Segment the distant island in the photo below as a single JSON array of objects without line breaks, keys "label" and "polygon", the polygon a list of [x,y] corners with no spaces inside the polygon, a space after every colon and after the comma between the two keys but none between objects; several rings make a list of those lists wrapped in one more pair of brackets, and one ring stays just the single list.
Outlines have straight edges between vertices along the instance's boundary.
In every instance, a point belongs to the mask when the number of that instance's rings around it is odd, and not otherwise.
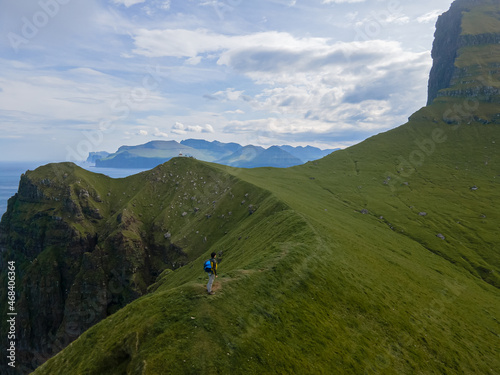
[{"label": "distant island", "polygon": [[95,163],[95,167],[108,168],[153,168],[175,157],[180,156],[192,157],[201,160],[229,166],[245,168],[270,167],[285,168],[303,164],[309,161],[320,159],[339,149],[329,149],[323,150],[313,146],[295,147],[287,145],[266,148],[251,145],[243,146],[237,143],[224,143],[216,141],[211,142],[197,139],[188,139],[180,142],[174,141],[152,141],[145,144],[134,146],[122,146],[114,153],[110,154],[106,152],[91,152],[86,162]]}]

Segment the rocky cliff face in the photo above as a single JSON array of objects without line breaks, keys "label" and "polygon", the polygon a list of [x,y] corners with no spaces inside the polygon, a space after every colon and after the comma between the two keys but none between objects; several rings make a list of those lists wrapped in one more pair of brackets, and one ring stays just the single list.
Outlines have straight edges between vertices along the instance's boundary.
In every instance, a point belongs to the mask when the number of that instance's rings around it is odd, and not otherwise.
[{"label": "rocky cliff face", "polygon": [[433,65],[430,74],[428,86],[428,105],[432,104],[433,101],[437,96],[440,89],[449,88],[454,71],[454,62],[457,56],[459,46],[459,42],[461,30],[462,10],[454,3],[450,10],[439,17],[436,25],[436,29],[432,52]]},{"label": "rocky cliff face", "polygon": [[440,16],[436,25],[435,39],[432,50],[433,66],[431,70],[428,87],[428,105],[432,104],[434,100],[441,97],[462,98],[474,98],[486,102],[492,102],[496,103],[500,101],[499,94],[500,85],[498,84],[500,53],[498,46],[500,39],[500,6],[497,2],[490,0],[461,0],[453,3],[449,11]]},{"label": "rocky cliff face", "polygon": [[[9,202],[8,209],[0,224],[0,242],[1,262],[16,261],[17,271],[17,361],[19,365],[13,373],[27,373],[64,348],[86,330],[101,320],[147,292],[149,287],[163,270],[178,268],[207,250],[220,237],[251,214],[259,202],[258,196],[242,190],[244,184],[210,168],[188,159],[177,159],[147,172],[125,179],[115,180],[88,172],[70,163],[49,165],[26,173],[21,179],[18,193]],[[6,285],[6,267],[1,267],[0,280]],[[5,291],[1,291],[1,301],[7,301]],[[8,368],[2,355],[2,368]],[[7,306],[2,306],[2,312],[5,317]]]}]

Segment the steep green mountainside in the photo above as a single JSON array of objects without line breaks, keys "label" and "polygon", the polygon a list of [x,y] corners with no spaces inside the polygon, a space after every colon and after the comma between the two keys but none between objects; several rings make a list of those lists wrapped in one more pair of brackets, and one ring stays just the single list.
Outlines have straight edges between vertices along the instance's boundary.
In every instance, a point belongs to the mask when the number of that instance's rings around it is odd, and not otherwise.
[{"label": "steep green mountainside", "polygon": [[242,168],[254,168],[263,166],[279,168],[285,168],[298,165],[303,164],[303,161],[277,146],[273,146],[266,149],[260,147],[250,146],[246,146],[226,158],[217,161],[225,165],[232,166],[236,166]]},{"label": "steep green mountainside", "polygon": [[[429,87],[438,88],[431,104],[412,115],[407,124],[322,159],[288,169],[240,169],[179,157],[150,171],[118,181],[87,172],[71,164],[54,164],[26,173],[0,224],[0,249],[3,262],[17,260],[19,273],[20,363],[39,364],[59,350],[65,348],[35,370],[36,374],[500,374],[500,212],[499,208],[500,133],[496,67],[500,60],[488,31],[495,28],[500,5],[489,0],[457,0],[437,25],[434,64],[450,74],[448,78],[431,73]],[[220,266],[214,295],[207,295],[202,264],[213,250],[219,254]],[[452,43],[446,43],[448,22],[456,26],[457,43],[470,38],[454,56]],[[439,44],[451,50],[438,52]],[[0,281],[6,283],[3,266]]]},{"label": "steep green mountainside", "polygon": [[[3,263],[16,260],[19,280],[16,287],[19,297],[17,302],[19,335],[17,355],[19,362],[32,369],[62,349],[88,328],[147,292],[148,288],[165,269],[175,269],[190,262],[211,247],[227,232],[237,227],[268,201],[270,193],[241,181],[218,169],[182,158],[146,172],[124,179],[115,180],[102,175],[91,173],[70,163],[48,165],[22,175],[18,193],[9,202],[8,209],[0,224],[0,246]],[[1,289],[2,313],[6,313],[7,290]],[[6,274],[3,267],[0,279],[6,284]],[[2,330],[7,326],[4,320]]]},{"label": "steep green mountainside", "polygon": [[443,112],[438,105],[417,112],[408,124],[319,161],[286,170],[268,168],[245,170],[216,166],[242,180],[272,192],[273,208],[258,211],[248,220],[215,243],[210,249],[224,252],[215,296],[207,296],[204,291],[205,278],[201,266],[209,251],[187,266],[163,273],[146,296],[138,299],[87,331],[70,346],[38,369],[35,374],[64,374],[67,367],[76,373],[104,374],[327,373],[473,373],[496,374],[500,369],[499,275],[500,264],[498,188],[500,127],[476,122],[459,126],[432,119]]},{"label": "steep green mountainside", "polygon": [[[409,123],[399,128],[372,138],[358,145],[292,171],[273,171],[267,174],[260,170],[242,171],[239,177],[271,190],[286,203],[318,220],[318,227],[324,226],[331,211],[329,204],[335,204],[335,210],[348,211],[361,215],[366,221],[386,226],[393,232],[417,242],[429,251],[468,271],[473,275],[500,289],[500,251],[498,235],[500,227],[500,216],[498,212],[498,189],[500,181],[499,159],[500,155],[499,141],[500,129],[497,125],[473,122],[462,125],[450,125],[441,119],[437,124],[429,121],[442,113],[440,106],[431,106],[423,109],[413,115]],[[296,198],[308,195],[315,198],[301,201]],[[327,232],[332,229],[327,225]]]}]

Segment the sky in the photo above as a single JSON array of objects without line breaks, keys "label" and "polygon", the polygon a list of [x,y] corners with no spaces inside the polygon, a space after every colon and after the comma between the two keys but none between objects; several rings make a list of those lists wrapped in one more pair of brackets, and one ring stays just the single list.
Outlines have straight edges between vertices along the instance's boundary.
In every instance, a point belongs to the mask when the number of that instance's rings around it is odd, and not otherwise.
[{"label": "sky", "polygon": [[325,148],[344,148],[405,123],[410,115],[426,104],[428,75],[432,64],[431,51],[437,16],[450,8],[451,0],[201,0],[0,0],[0,161],[48,160],[53,161],[76,161],[86,159],[89,152],[103,151],[114,152],[122,145],[138,145],[153,140],[181,140],[191,138],[265,146],[289,144],[294,146],[309,145]]}]

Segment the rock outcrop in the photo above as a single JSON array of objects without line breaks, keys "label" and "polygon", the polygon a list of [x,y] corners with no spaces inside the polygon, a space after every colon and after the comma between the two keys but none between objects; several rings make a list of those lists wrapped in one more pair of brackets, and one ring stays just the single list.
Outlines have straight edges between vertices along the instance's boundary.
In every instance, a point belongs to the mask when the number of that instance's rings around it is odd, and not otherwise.
[{"label": "rock outcrop", "polygon": [[[242,183],[212,168],[188,158],[181,158],[162,165],[150,171],[124,179],[114,180],[103,175],[95,175],[70,163],[53,164],[28,172],[21,177],[18,193],[9,200],[8,209],[0,224],[0,240],[1,262],[15,261],[17,270],[16,305],[18,327],[17,360],[20,365],[10,373],[17,374],[28,373],[76,339],[81,333],[132,301],[148,292],[148,288],[165,269],[178,269],[208,249],[218,239],[251,214],[236,198]],[[1,285],[6,285],[6,267],[2,267],[0,274]],[[5,368],[5,356],[1,357],[0,364]],[[252,194],[256,199],[253,204],[259,204],[258,194]],[[204,215],[210,215],[214,218],[207,222]],[[7,300],[3,292],[1,298]]]},{"label": "rock outcrop", "polygon": [[[495,2],[488,0],[460,0],[454,2],[448,11],[439,17],[436,26],[435,39],[432,50],[433,66],[431,70],[428,86],[428,105],[432,104],[434,100],[441,97],[462,98],[472,98],[486,102],[500,103],[498,77],[500,73],[500,51],[497,47],[500,40],[500,29],[494,26],[498,20],[498,14],[490,10],[495,6]],[[492,22],[477,23],[478,15],[488,15]]]}]

